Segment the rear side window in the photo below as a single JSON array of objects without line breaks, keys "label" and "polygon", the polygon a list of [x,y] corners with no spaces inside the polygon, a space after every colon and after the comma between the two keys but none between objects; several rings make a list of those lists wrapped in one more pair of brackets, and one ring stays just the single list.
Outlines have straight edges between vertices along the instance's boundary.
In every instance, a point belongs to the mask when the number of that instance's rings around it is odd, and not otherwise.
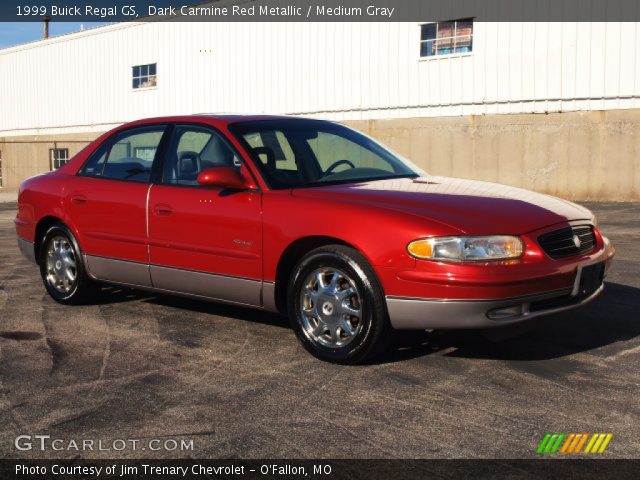
[{"label": "rear side window", "polygon": [[166,125],[155,126],[141,127],[122,132],[110,138],[100,147],[94,153],[83,167],[80,175],[140,182],[150,182],[152,168]]}]

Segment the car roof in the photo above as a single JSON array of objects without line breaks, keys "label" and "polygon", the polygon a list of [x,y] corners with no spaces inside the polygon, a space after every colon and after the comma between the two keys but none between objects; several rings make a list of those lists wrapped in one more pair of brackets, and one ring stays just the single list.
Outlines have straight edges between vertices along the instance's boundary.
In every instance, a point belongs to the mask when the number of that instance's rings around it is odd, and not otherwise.
[{"label": "car roof", "polygon": [[185,115],[167,116],[146,118],[137,120],[124,124],[120,128],[150,124],[163,123],[190,122],[194,122],[210,124],[216,126],[225,126],[234,123],[240,123],[264,120],[304,120],[308,121],[312,119],[302,117],[279,115],[272,115],[254,114],[250,115],[230,114],[196,114],[192,115]]}]

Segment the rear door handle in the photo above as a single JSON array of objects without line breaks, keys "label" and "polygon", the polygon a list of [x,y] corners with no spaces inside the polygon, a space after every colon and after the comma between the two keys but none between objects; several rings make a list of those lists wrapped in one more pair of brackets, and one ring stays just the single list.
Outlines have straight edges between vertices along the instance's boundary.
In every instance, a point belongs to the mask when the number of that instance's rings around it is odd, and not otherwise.
[{"label": "rear door handle", "polygon": [[85,204],[87,201],[87,197],[83,195],[72,195],[71,198],[71,202],[75,204],[80,204],[78,205]]},{"label": "rear door handle", "polygon": [[156,215],[163,216],[169,215],[173,213],[173,209],[170,205],[164,204],[159,204],[154,206],[154,212]]}]

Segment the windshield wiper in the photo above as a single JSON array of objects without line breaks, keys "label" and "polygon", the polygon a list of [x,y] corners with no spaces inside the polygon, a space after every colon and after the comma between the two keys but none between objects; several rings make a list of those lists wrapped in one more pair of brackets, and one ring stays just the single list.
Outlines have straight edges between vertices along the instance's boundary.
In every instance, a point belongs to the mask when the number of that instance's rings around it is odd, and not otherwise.
[{"label": "windshield wiper", "polygon": [[414,173],[413,174],[385,176],[380,176],[364,178],[352,179],[348,179],[329,181],[321,181],[311,182],[301,185],[289,187],[292,188],[303,188],[310,187],[327,186],[340,184],[353,183],[358,183],[375,181],[395,179],[408,178],[416,178],[420,176]]}]

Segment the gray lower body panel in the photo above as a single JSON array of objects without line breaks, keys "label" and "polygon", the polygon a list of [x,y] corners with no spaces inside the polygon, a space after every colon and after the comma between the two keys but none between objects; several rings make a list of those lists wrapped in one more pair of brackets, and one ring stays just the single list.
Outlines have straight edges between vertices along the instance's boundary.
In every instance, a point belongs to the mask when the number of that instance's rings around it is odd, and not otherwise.
[{"label": "gray lower body panel", "polygon": [[205,297],[215,300],[219,300],[259,307],[261,306],[261,295],[262,281],[256,280],[226,276],[159,266],[151,265],[150,269],[153,287],[161,290]]},{"label": "gray lower body panel", "polygon": [[89,275],[96,280],[158,292],[192,297],[204,300],[217,301],[255,307],[263,307],[267,310],[275,311],[275,291],[274,284],[270,282],[265,282],[263,291],[263,281],[161,266],[84,254],[84,263]]},{"label": "gray lower body panel", "polygon": [[30,261],[37,264],[35,256],[34,242],[28,241],[18,237],[17,240],[18,246],[22,254]]},{"label": "gray lower body panel", "polygon": [[277,313],[278,309],[276,305],[276,286],[274,282],[263,281],[262,286],[262,304],[264,309],[268,311]]},{"label": "gray lower body panel", "polygon": [[587,297],[571,297],[571,289],[549,292],[517,298],[475,301],[440,300],[393,297],[386,298],[389,315],[392,326],[397,329],[454,329],[498,327],[523,321],[537,317],[565,311],[585,304],[592,300],[600,294],[604,288],[604,284]]},{"label": "gray lower body panel", "polygon": [[85,262],[85,266],[89,275],[93,278],[104,281],[110,281],[123,283],[135,286],[150,287],[152,286],[150,277],[149,268],[147,264],[90,255],[84,255]]}]

